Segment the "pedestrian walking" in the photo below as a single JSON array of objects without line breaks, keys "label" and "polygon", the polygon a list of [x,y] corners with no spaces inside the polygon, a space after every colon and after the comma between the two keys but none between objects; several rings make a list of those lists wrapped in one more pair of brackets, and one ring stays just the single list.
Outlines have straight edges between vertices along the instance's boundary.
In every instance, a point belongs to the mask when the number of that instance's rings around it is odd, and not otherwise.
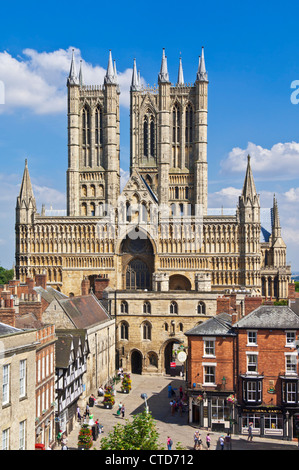
[{"label": "pedestrian walking", "polygon": [[65,433],[63,433],[61,441],[61,450],[68,450],[67,443],[67,439]]},{"label": "pedestrian walking", "polygon": [[248,432],[248,436],[247,441],[252,441],[253,437],[253,431],[252,427],[253,423],[249,423]]},{"label": "pedestrian walking", "polygon": [[77,408],[77,419],[80,424],[81,422],[81,420],[82,418],[79,406]]},{"label": "pedestrian walking", "polygon": [[125,414],[125,407],[126,406],[122,405],[121,412],[122,418],[124,418]]},{"label": "pedestrian walking", "polygon": [[219,441],[220,446],[220,450],[224,450],[224,437],[222,436],[220,436]]},{"label": "pedestrian walking", "polygon": [[175,400],[171,400],[170,404],[171,408],[171,414],[173,415],[175,414],[176,404]]},{"label": "pedestrian walking", "polygon": [[209,433],[207,433],[206,438],[207,451],[208,449],[209,451],[210,447],[211,439]]},{"label": "pedestrian walking", "polygon": [[121,402],[118,406],[117,415],[120,416],[122,407],[122,406]]},{"label": "pedestrian walking", "polygon": [[172,439],[168,436],[167,441],[167,446],[168,450],[171,450],[172,448],[173,443]]},{"label": "pedestrian walking", "polygon": [[171,398],[172,396],[172,387],[170,383],[168,386],[168,398]]},{"label": "pedestrian walking", "polygon": [[86,409],[85,414],[87,416],[89,416],[90,410],[88,402],[86,405]]},{"label": "pedestrian walking", "polygon": [[198,447],[199,436],[199,432],[197,429],[194,433],[194,449],[195,451]]},{"label": "pedestrian walking", "polygon": [[232,446],[231,448],[231,439],[230,432],[228,431],[226,436],[225,439],[225,445],[227,450],[231,450]]}]

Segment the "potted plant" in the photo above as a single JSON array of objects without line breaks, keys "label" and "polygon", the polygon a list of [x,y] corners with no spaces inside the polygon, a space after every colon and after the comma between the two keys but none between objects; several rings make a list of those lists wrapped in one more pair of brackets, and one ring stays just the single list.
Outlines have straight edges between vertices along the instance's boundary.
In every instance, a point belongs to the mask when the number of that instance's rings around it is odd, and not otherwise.
[{"label": "potted plant", "polygon": [[132,382],[129,374],[124,374],[122,381],[122,383],[121,390],[125,393],[129,393],[131,389],[132,385]]},{"label": "potted plant", "polygon": [[234,404],[238,401],[237,400],[233,394],[229,395],[227,398],[227,402],[230,404]]},{"label": "potted plant", "polygon": [[107,408],[112,409],[112,408],[115,403],[115,399],[113,393],[113,387],[111,386],[107,386],[105,389],[103,402],[106,409]]},{"label": "potted plant", "polygon": [[79,433],[78,440],[78,449],[81,450],[88,450],[92,447],[93,443],[92,432],[90,428],[87,424],[83,424]]}]

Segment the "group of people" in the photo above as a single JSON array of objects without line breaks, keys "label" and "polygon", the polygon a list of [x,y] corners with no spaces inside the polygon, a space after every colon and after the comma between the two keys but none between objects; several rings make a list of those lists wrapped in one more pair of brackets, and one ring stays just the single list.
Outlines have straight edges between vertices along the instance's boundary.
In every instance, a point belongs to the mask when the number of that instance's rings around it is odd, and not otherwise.
[{"label": "group of people", "polygon": [[173,389],[171,385],[169,383],[168,390],[168,397],[171,398],[170,404],[171,414],[174,415],[176,411],[179,411],[180,415],[182,415],[184,404],[184,394],[182,386],[179,387],[179,399],[175,399],[171,397],[176,397],[176,393],[175,390],[177,389]]},{"label": "group of people", "polygon": [[227,450],[231,450],[232,448],[231,441],[231,437],[229,431],[226,436],[222,435],[219,438],[219,446],[220,450],[224,450],[226,448]]},{"label": "group of people", "polygon": [[59,430],[57,437],[58,444],[59,442],[61,446],[61,450],[68,450],[67,442],[67,438],[65,433],[62,432],[62,430]]},{"label": "group of people", "polygon": [[177,400],[177,401],[173,399],[173,400],[170,401],[171,413],[173,416],[177,410],[178,412],[179,410],[180,415],[182,415],[183,409],[184,404],[183,403],[181,399]]},{"label": "group of people", "polygon": [[[223,449],[231,450],[232,446],[231,445],[231,439],[230,432],[228,432],[226,436],[222,435],[220,436],[218,440],[217,447],[219,450],[225,450]],[[194,450],[202,450],[203,446],[201,435],[197,429],[194,433]],[[206,440],[206,446],[207,450],[210,450],[211,442],[211,438],[209,432],[208,434],[207,432],[205,442]]]}]

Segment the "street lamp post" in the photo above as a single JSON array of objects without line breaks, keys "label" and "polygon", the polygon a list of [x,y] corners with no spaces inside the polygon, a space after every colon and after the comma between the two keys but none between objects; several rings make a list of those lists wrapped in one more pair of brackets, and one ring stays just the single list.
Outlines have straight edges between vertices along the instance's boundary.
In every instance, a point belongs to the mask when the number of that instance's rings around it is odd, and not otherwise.
[{"label": "street lamp post", "polygon": [[149,410],[148,411],[147,398],[148,398],[146,393],[142,393],[141,396],[142,399],[144,399],[146,412],[147,414]]}]

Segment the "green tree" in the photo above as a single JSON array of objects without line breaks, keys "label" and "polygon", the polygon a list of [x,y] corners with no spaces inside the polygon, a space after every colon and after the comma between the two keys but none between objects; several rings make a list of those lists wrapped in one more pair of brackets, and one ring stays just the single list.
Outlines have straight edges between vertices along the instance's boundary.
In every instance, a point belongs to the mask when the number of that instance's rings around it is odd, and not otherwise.
[{"label": "green tree", "polygon": [[8,284],[10,280],[12,280],[14,276],[14,270],[12,269],[8,270],[2,267],[0,267],[0,284]]},{"label": "green tree", "polygon": [[101,440],[101,450],[161,450],[162,447],[158,444],[159,435],[156,428],[156,424],[151,414],[145,411],[134,416],[132,422],[126,420],[126,424],[117,424],[107,436]]}]

